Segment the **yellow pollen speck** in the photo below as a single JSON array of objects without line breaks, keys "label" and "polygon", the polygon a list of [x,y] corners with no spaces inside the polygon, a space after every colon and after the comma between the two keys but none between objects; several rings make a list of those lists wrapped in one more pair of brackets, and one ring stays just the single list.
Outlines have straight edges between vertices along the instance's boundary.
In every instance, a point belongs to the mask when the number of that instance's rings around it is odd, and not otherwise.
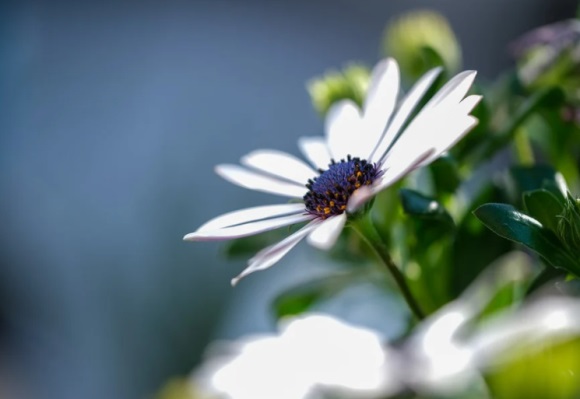
[{"label": "yellow pollen speck", "polygon": [[329,207],[325,207],[324,209],[324,213],[327,214],[329,214],[331,211]]}]

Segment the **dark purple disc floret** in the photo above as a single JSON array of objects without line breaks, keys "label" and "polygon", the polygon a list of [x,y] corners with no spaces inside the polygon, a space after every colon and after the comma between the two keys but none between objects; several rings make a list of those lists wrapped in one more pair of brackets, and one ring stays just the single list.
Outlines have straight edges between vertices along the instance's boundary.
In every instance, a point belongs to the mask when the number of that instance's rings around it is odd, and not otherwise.
[{"label": "dark purple disc floret", "polygon": [[320,218],[325,219],[331,216],[342,214],[346,209],[348,201],[353,192],[360,187],[372,184],[383,173],[375,164],[369,163],[365,160],[348,156],[346,160],[342,160],[339,162],[332,161],[327,170],[321,170],[319,176],[309,180],[306,186],[309,190],[303,198],[307,212]]}]

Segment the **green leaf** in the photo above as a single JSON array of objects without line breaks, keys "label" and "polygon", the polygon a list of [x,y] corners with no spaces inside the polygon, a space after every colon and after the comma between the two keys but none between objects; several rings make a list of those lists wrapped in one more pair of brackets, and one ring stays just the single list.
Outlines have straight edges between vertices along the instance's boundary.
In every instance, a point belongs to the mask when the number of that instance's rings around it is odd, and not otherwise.
[{"label": "green leaf", "polygon": [[561,205],[565,205],[567,198],[567,193],[569,192],[568,188],[564,179],[561,175],[557,174],[556,177],[556,181],[544,181],[543,188],[551,193],[558,200]]},{"label": "green leaf", "polygon": [[527,213],[541,223],[545,227],[554,232],[556,232],[559,218],[558,216],[564,211],[564,207],[560,201],[551,192],[544,189],[531,191],[523,193],[523,200]]},{"label": "green leaf", "polygon": [[401,189],[399,193],[404,212],[409,215],[431,220],[436,220],[451,226],[455,226],[453,220],[445,208],[440,203],[433,199],[413,190],[407,189]]},{"label": "green leaf", "polygon": [[489,204],[484,204],[474,211],[475,216],[491,230],[498,235],[507,239],[523,245],[527,247],[541,256],[550,264],[555,267],[565,269],[577,275],[580,273],[580,266],[566,251],[553,232],[545,228],[535,219],[518,211],[512,205],[491,203]]},{"label": "green leaf", "polygon": [[273,302],[273,308],[275,315],[278,319],[286,316],[297,315],[309,310],[314,305],[339,293],[356,281],[361,276],[361,272],[352,271],[344,273],[321,277],[290,288],[278,295]]}]

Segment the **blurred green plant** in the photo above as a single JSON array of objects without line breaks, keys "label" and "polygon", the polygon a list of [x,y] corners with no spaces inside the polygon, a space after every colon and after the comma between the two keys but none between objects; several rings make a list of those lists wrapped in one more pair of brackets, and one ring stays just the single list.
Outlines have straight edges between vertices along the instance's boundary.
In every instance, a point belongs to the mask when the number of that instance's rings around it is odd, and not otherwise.
[{"label": "blurred green plant", "polygon": [[500,356],[497,360],[498,366],[489,371],[486,377],[487,382],[496,399],[524,399],[535,398],[568,399],[580,397],[580,383],[577,378],[580,373],[580,339],[571,339],[564,342],[551,342],[547,340],[541,343],[532,351],[528,348],[524,349],[516,347],[510,349],[509,359],[504,359]]},{"label": "blurred green plant", "polygon": [[512,50],[517,59],[517,70],[518,76],[525,87],[532,91],[548,87],[558,86],[562,88],[570,102],[577,103],[580,99],[578,91],[580,87],[580,77],[578,73],[580,66],[580,19],[571,19],[540,27],[524,35],[512,45]]},{"label": "blurred green plant", "polygon": [[397,59],[400,64],[402,73],[411,80],[415,80],[431,68],[438,66],[443,66],[448,74],[453,74],[458,71],[461,66],[461,49],[458,41],[450,25],[444,16],[434,11],[428,10],[416,10],[397,17],[390,21],[383,35],[382,48],[382,54],[391,56]]}]

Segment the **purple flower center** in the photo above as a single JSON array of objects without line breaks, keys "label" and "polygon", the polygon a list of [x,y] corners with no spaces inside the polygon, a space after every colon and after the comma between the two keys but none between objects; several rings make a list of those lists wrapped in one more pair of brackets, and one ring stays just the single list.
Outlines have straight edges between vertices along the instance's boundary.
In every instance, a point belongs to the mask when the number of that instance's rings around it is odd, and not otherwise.
[{"label": "purple flower center", "polygon": [[325,219],[331,216],[342,214],[346,209],[349,198],[355,190],[363,186],[372,184],[383,172],[375,165],[359,158],[353,158],[349,155],[346,161],[342,159],[339,163],[332,160],[327,170],[320,170],[319,176],[309,180],[306,186],[309,190],[303,198],[307,212],[320,218]]}]

